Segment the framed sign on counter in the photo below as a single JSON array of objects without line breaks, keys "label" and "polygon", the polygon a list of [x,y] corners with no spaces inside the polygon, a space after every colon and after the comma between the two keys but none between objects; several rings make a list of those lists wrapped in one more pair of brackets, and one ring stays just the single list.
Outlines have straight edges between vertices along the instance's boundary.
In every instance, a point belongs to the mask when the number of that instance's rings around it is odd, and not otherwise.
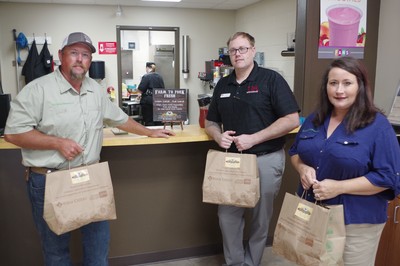
[{"label": "framed sign on counter", "polygon": [[187,89],[153,89],[153,121],[160,121],[164,123],[183,122],[187,120],[188,114],[188,110],[187,106],[188,100]]}]

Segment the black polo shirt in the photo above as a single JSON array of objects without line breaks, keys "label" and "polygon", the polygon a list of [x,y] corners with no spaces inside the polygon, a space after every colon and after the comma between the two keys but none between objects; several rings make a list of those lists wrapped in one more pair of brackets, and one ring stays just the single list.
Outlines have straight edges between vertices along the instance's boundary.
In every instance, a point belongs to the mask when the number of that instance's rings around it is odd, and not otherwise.
[{"label": "black polo shirt", "polygon": [[[236,81],[235,71],[230,75],[221,79],[216,85],[208,111],[207,120],[223,124],[223,131],[231,130],[236,131],[236,135],[247,134],[252,134],[266,128],[278,119],[289,114],[299,111],[299,107],[289,86],[283,77],[275,71],[259,67],[254,61],[254,67],[248,78],[239,85]],[[264,142],[254,146],[250,149],[242,152],[248,153],[259,154],[274,152],[284,147],[285,137],[282,137]],[[234,143],[230,147],[229,151],[238,152]]]}]

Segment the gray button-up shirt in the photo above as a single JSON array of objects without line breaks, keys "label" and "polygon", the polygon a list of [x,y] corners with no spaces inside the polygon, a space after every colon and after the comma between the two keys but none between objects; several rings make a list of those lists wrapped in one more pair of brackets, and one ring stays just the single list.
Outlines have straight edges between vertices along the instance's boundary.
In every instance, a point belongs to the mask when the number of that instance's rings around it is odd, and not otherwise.
[{"label": "gray button-up shirt", "polygon": [[74,140],[84,148],[84,152],[70,163],[56,150],[34,150],[22,148],[23,165],[26,166],[64,169],[84,164],[89,164],[99,161],[103,138],[103,123],[113,127],[127,122],[128,116],[121,109],[109,100],[105,90],[93,79],[85,77],[79,94],[62,75],[58,68],[56,71],[31,82],[26,86],[22,90],[12,102],[10,111],[5,130],[5,134],[15,134],[24,133],[36,129],[45,134]]}]

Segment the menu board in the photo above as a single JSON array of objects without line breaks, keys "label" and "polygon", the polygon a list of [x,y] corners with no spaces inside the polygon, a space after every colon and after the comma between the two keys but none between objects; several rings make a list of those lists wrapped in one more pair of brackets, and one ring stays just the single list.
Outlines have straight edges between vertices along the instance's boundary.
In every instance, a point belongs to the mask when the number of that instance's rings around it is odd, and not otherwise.
[{"label": "menu board", "polygon": [[391,124],[396,126],[400,126],[400,84],[397,90],[397,93],[395,97],[393,102],[392,107],[388,116],[388,119]]},{"label": "menu board", "polygon": [[172,122],[182,122],[187,120],[187,102],[188,97],[187,93],[187,89],[153,89],[153,121]]}]

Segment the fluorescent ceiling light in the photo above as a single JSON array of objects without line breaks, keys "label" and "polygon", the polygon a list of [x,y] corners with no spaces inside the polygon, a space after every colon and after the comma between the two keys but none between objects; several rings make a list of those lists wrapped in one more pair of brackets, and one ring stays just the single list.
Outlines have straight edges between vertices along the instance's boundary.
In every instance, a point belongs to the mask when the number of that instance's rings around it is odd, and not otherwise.
[{"label": "fluorescent ceiling light", "polygon": [[140,0],[143,1],[148,1],[151,2],[149,1],[156,2],[181,2],[181,0]]}]

